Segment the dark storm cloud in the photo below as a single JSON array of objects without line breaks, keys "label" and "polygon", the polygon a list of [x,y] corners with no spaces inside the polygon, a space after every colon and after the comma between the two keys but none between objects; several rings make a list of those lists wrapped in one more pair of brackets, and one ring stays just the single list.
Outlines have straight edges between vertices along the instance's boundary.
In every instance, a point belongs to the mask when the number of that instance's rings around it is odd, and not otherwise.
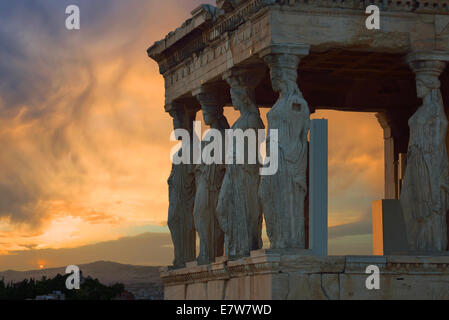
[{"label": "dark storm cloud", "polygon": [[[73,201],[72,196],[77,196],[82,188],[88,189],[97,182],[84,183],[93,175],[85,166],[98,166],[114,179],[118,176],[129,174],[130,169],[114,154],[114,150],[132,141],[154,142],[166,145],[168,134],[159,132],[164,123],[144,125],[143,117],[133,115],[148,109],[147,101],[140,105],[139,94],[136,89],[136,98],[123,97],[124,85],[131,69],[143,65],[152,66],[146,54],[146,48],[168,30],[178,26],[180,13],[184,10],[187,18],[191,9],[199,4],[199,0],[184,1],[170,0],[163,3],[151,0],[59,0],[26,0],[0,1],[0,145],[2,149],[0,156],[0,220],[6,217],[11,224],[25,222],[36,229],[43,221],[52,219],[51,201]],[[72,4],[79,5],[81,13],[81,31],[69,31],[65,29],[66,7]],[[111,131],[117,132],[116,145],[106,145],[105,141],[114,140],[109,136]],[[113,68],[113,73],[105,75],[98,72]],[[123,107],[124,101],[134,107],[126,105],[130,112]],[[65,214],[77,215],[76,211]]]},{"label": "dark storm cloud", "polygon": [[[58,162],[61,158],[68,155],[75,160],[79,158],[78,151],[74,149],[68,136],[68,131],[71,126],[83,126],[83,117],[87,116],[92,105],[92,95],[95,89],[96,79],[92,71],[91,62],[82,47],[92,41],[88,36],[84,37],[71,34],[65,29],[65,7],[69,4],[77,4],[84,7],[83,15],[91,16],[97,25],[104,23],[110,8],[114,7],[119,1],[107,1],[108,6],[102,1],[61,1],[45,0],[35,1],[15,0],[17,1],[0,1],[0,120],[7,125],[14,121],[20,126],[33,124],[28,133],[29,139],[33,139],[47,165],[57,172],[59,167]],[[17,128],[0,131],[0,140],[3,149],[0,158],[0,217],[4,216],[9,217],[11,222],[26,222],[30,224],[38,224],[45,216],[44,207],[39,206],[39,201],[47,199],[45,182],[41,174],[43,169],[39,164],[37,155],[25,153],[15,145],[13,130]],[[79,131],[80,139],[86,134],[82,127]],[[83,169],[75,166],[76,171]]]},{"label": "dark storm cloud", "polygon": [[5,182],[0,182],[0,214],[12,215],[14,212],[14,220],[19,222],[28,221],[34,217],[33,208],[35,209],[35,206],[40,194],[39,189],[34,186],[27,185],[18,177],[14,177],[10,180]]},{"label": "dark storm cloud", "polygon": [[54,50],[58,50],[58,40],[60,29],[54,15],[51,14],[48,3],[36,1],[19,1],[2,1],[0,8],[0,80],[0,94],[3,100],[3,104],[0,109],[2,117],[9,111],[9,116],[14,116],[14,110],[19,106],[32,100],[41,101],[45,99],[46,91],[51,85],[51,66],[37,71],[36,64],[40,66],[41,57],[32,42],[44,38],[53,40]]}]

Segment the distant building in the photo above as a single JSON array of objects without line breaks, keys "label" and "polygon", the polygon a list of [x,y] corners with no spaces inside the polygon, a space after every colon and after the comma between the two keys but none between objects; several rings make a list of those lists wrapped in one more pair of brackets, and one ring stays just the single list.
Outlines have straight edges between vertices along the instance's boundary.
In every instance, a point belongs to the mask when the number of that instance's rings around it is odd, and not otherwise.
[{"label": "distant building", "polygon": [[133,293],[125,290],[114,298],[113,300],[135,300],[135,297]]},{"label": "distant building", "polygon": [[163,300],[163,291],[161,287],[151,286],[153,287],[143,288],[127,288],[127,290],[133,293],[135,298],[135,300]]},{"label": "distant building", "polygon": [[65,294],[60,291],[54,291],[53,293],[45,295],[36,296],[35,300],[65,300]]}]

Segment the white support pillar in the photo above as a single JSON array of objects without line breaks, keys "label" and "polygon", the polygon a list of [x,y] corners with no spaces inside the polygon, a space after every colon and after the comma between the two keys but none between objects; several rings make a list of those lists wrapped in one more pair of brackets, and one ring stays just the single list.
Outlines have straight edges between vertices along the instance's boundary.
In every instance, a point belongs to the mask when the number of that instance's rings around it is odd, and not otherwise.
[{"label": "white support pillar", "polygon": [[311,120],[309,158],[309,240],[309,247],[315,255],[327,256],[328,252],[328,123],[327,119],[315,119]]}]

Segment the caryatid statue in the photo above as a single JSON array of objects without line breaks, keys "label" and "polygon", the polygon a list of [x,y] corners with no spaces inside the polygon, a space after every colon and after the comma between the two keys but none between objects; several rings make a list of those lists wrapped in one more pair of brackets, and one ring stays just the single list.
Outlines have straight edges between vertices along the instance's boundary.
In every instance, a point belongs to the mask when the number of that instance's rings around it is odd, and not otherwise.
[{"label": "caryatid statue", "polygon": [[267,115],[268,121],[267,150],[270,150],[270,130],[278,130],[278,171],[273,175],[265,175],[261,176],[260,195],[266,223],[267,232],[272,249],[282,249],[289,248],[302,249],[306,248],[305,237],[305,200],[307,189],[306,173],[308,158],[308,142],[307,137],[310,125],[310,113],[308,105],[299,89],[296,81],[300,56],[292,53],[271,53],[263,58],[270,67],[271,79],[273,90],[279,93],[279,98]]},{"label": "caryatid statue", "polygon": [[449,209],[449,165],[446,141],[448,122],[444,109],[440,88],[439,77],[445,66],[446,62],[435,60],[419,60],[411,59],[410,64],[416,75],[416,85],[418,98],[422,99],[423,103],[409,120],[410,136],[407,158],[407,166],[400,198],[405,221],[409,247],[410,251],[446,251],[448,246],[447,216]]},{"label": "caryatid statue", "polygon": [[[202,92],[196,96],[201,105],[205,124],[210,126],[210,128],[220,131],[221,144],[223,148],[221,154],[222,159],[221,163],[215,163],[207,164],[202,161],[195,168],[196,194],[194,210],[194,218],[195,226],[199,236],[200,242],[200,252],[198,258],[198,264],[208,264],[214,262],[216,257],[223,256],[224,246],[224,235],[219,226],[216,213],[216,209],[220,190],[225,173],[224,157],[225,153],[224,148],[225,130],[229,129],[229,125],[223,113],[223,104],[218,91],[210,89],[202,89]],[[204,151],[208,144],[213,142],[213,139],[219,137],[214,137],[209,141],[202,141],[200,149]]]},{"label": "caryatid statue", "polygon": [[[194,226],[193,213],[195,197],[195,184],[194,173],[195,165],[186,163],[174,164],[173,162],[171,173],[168,180],[169,190],[169,200],[168,225],[171,235],[174,247],[174,261],[173,263],[175,268],[180,268],[185,266],[186,262],[194,261],[196,257],[196,235]],[[184,108],[184,105],[172,103],[169,107],[169,113],[173,118],[173,123],[174,129],[184,129],[188,131],[190,137],[193,137],[193,121],[195,120],[196,110]],[[182,147],[178,152],[180,158],[182,155]],[[192,148],[189,148],[191,152],[190,158],[192,159]],[[191,146],[193,141],[190,141]]]},{"label": "caryatid statue", "polygon": [[[246,143],[241,143],[244,147],[239,150],[236,136],[233,136],[232,163],[226,166],[226,173],[221,190],[217,209],[218,219],[221,227],[225,234],[225,244],[226,254],[229,258],[234,259],[250,255],[250,251],[262,248],[262,224],[263,218],[258,193],[260,179],[259,170],[261,166],[259,162],[259,151],[258,130],[265,128],[257,105],[255,101],[255,88],[264,75],[264,70],[259,71],[248,69],[234,69],[223,76],[229,84],[232,101],[235,110],[240,111],[240,116],[232,127],[234,134],[238,128],[244,133],[252,133],[252,141],[249,137]],[[243,163],[239,164],[237,160],[237,152],[243,153]]]}]

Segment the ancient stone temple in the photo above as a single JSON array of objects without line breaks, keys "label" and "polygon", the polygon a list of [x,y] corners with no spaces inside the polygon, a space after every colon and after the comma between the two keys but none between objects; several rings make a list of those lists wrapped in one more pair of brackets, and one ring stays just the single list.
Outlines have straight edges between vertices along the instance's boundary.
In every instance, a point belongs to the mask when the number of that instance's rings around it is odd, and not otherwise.
[{"label": "ancient stone temple", "polygon": [[[245,130],[265,129],[258,109],[271,108],[267,115],[268,130],[276,128],[276,137],[268,135],[267,144],[276,142],[278,169],[274,175],[258,175],[262,163],[235,165],[174,165],[170,181],[170,228],[175,248],[175,265],[161,270],[166,299],[393,299],[421,298],[449,299],[449,257],[448,253],[449,189],[448,132],[449,84],[449,0],[372,1],[358,0],[217,0],[216,5],[202,5],[192,11],[192,17],[148,49],[149,56],[157,62],[165,82],[165,109],[174,119],[175,127],[183,127],[191,132],[190,122],[201,109],[207,125],[222,132],[230,127]],[[315,240],[327,236],[327,152],[315,152],[327,143],[326,134],[309,116],[320,108],[345,111],[375,112],[385,138],[385,198],[373,203],[373,256],[327,256],[324,243]],[[368,29],[366,7],[376,5],[380,10],[380,29]],[[374,265],[380,269],[379,289],[370,289],[367,283],[367,268]],[[239,111],[240,117],[235,124],[229,124],[223,114],[223,107],[232,107]],[[262,249],[262,216],[265,220],[271,249]],[[193,228],[199,234],[200,251],[197,255]],[[308,137],[318,137],[314,145]]]}]

